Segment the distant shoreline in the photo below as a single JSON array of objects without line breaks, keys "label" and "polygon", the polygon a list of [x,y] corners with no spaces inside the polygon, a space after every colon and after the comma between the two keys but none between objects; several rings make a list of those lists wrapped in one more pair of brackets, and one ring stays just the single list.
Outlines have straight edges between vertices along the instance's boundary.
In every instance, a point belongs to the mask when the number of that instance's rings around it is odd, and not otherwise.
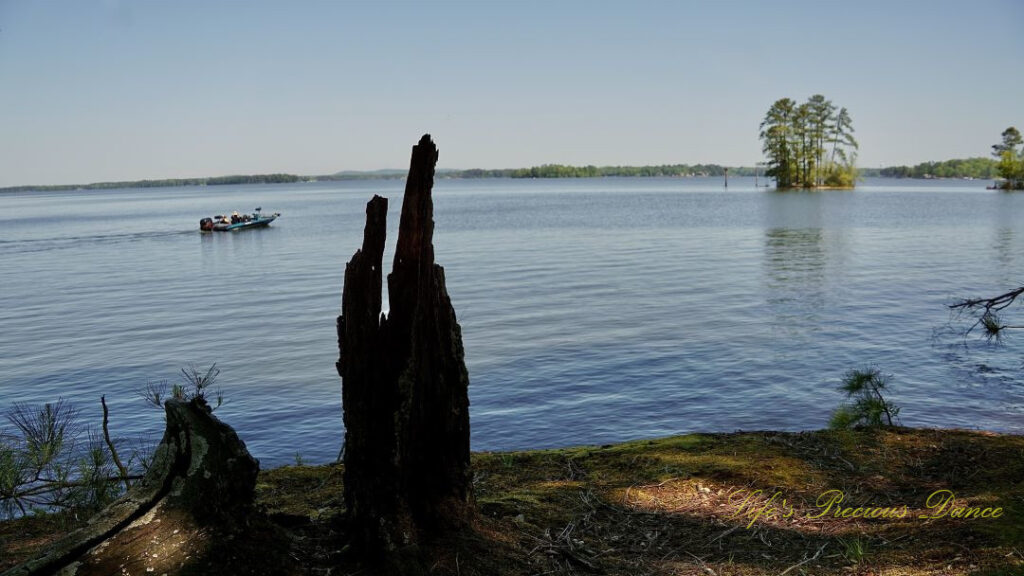
[{"label": "distant shoreline", "polygon": [[[724,177],[727,171],[732,176],[755,176],[755,167],[727,167],[710,164],[687,165],[625,166],[574,166],[547,164],[530,168],[496,169],[437,170],[437,178],[463,179],[511,178],[516,179],[541,178],[639,177]],[[333,174],[304,176],[291,174],[237,175],[214,177],[175,179],[149,179],[134,181],[119,181],[61,185],[21,185],[0,188],[0,192],[97,190],[131,188],[145,188],[275,183],[318,182],[361,180],[402,179],[406,174],[405,170],[389,169],[372,171],[344,171]]]},{"label": "distant shoreline", "polygon": [[[632,166],[575,166],[548,164],[528,168],[506,169],[458,169],[437,170],[436,177],[451,179],[482,179],[499,178],[522,179],[542,179],[625,177],[682,177],[765,177],[762,167],[727,167],[715,164],[688,164]],[[394,169],[370,171],[346,171],[328,175],[305,176],[283,173],[175,179],[148,179],[133,181],[118,181],[61,185],[25,185],[0,187],[0,193],[122,189],[251,184],[403,179],[406,171]],[[860,176],[921,180],[993,180],[990,176],[967,174],[956,174],[937,176],[929,173],[919,176],[910,170],[904,171],[891,168],[860,168]],[[952,164],[960,161],[951,160],[941,164]],[[933,167],[937,163],[925,163]]]}]

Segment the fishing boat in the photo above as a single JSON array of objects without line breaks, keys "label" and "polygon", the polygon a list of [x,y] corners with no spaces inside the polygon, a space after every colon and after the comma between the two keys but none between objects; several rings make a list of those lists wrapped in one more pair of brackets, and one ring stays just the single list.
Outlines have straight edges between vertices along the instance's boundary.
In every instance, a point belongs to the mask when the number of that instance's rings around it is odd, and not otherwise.
[{"label": "fishing boat", "polygon": [[262,214],[262,207],[257,207],[252,214],[240,214],[234,211],[230,216],[222,215],[217,215],[212,218],[207,217],[200,220],[200,231],[232,231],[265,227],[279,217],[281,213],[275,213],[268,215]]}]

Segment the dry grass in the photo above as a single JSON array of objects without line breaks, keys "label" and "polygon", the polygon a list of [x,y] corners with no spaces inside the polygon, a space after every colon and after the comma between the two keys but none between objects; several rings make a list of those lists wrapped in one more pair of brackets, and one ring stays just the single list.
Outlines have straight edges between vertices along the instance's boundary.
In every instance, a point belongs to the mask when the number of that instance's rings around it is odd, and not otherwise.
[{"label": "dry grass", "polygon": [[[473,461],[478,514],[472,530],[444,540],[430,541],[421,550],[428,573],[457,575],[568,574],[679,575],[946,575],[1006,576],[1024,574],[1024,437],[951,430],[890,429],[875,432],[751,433],[694,435],[610,446],[527,452],[475,454]],[[259,507],[287,546],[286,554],[277,545],[274,559],[254,559],[250,566],[291,566],[295,574],[374,574],[379,572],[352,562],[346,552],[340,466],[278,468],[261,474],[257,489]],[[918,518],[934,512],[926,507],[927,497],[938,489],[952,491],[957,506],[1004,508],[1001,518]],[[906,509],[904,518],[845,518],[819,514],[818,496],[829,489],[843,492],[843,506]],[[10,523],[0,526],[0,569],[37,549],[46,538],[21,539],[25,525]]]},{"label": "dry grass", "polygon": [[[699,574],[1024,574],[1024,438],[971,432],[895,429],[877,432],[757,433],[689,436],[613,446],[503,455],[479,455],[475,463],[478,476],[477,494],[482,514],[512,522],[531,569],[520,573]],[[921,514],[934,515],[924,504],[930,494],[941,489],[953,491],[957,505],[1005,508],[999,519],[920,519]],[[904,518],[837,518],[815,506],[820,493],[841,490],[845,506],[908,507]],[[745,497],[756,492],[743,508]]]}]

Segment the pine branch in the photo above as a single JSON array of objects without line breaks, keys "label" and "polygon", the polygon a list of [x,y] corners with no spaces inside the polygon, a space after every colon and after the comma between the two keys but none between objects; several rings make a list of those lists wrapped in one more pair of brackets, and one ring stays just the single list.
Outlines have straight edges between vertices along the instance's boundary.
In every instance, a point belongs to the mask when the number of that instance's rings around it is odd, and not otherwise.
[{"label": "pine branch", "polygon": [[973,324],[965,331],[965,335],[971,332],[980,325],[984,327],[988,338],[998,338],[1003,329],[1019,329],[1021,326],[1002,325],[997,313],[1003,310],[1015,302],[1017,298],[1024,294],[1024,286],[1018,288],[991,298],[966,299],[948,306],[950,309],[962,313],[966,311],[981,310],[980,314]]},{"label": "pine branch", "polygon": [[124,477],[118,476],[114,476],[88,481],[84,480],[71,482],[67,481],[62,482],[58,481],[46,482],[40,485],[31,486],[20,491],[16,491],[7,495],[0,496],[0,502],[5,501],[17,501],[23,499],[30,498],[71,488],[77,488],[90,486],[98,482],[117,482],[139,480],[144,477],[141,475],[129,475]]},{"label": "pine branch", "polygon": [[130,487],[130,483],[128,479],[128,471],[122,463],[116,450],[115,446],[110,437],[108,425],[108,408],[105,402],[105,396],[101,396],[101,403],[103,411],[103,418],[102,425],[105,442],[112,456],[113,461],[119,472],[127,491]]},{"label": "pine branch", "polygon": [[1024,294],[1024,286],[991,298],[966,299],[954,304],[948,306],[954,310],[962,310],[983,309],[986,311],[998,311],[1004,309],[1014,302],[1018,297]]}]

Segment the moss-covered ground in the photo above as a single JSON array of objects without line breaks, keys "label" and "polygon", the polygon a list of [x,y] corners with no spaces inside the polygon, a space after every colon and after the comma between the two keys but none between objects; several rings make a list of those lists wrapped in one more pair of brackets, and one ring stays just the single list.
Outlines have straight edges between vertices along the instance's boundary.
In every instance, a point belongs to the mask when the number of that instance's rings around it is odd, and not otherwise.
[{"label": "moss-covered ground", "polygon": [[[473,462],[477,515],[472,527],[455,536],[428,541],[419,552],[429,573],[463,575],[561,574],[760,575],[927,575],[966,574],[984,576],[1024,574],[1024,437],[981,432],[898,428],[879,431],[701,434],[606,446],[523,452],[474,454]],[[289,466],[261,472],[257,489],[259,514],[251,533],[217,544],[222,550],[191,569],[195,574],[214,569],[217,573],[374,574],[379,572],[354,561],[345,544],[342,469],[337,465],[310,467]],[[0,523],[0,571],[38,551],[55,535],[75,524],[75,519],[50,516]]]}]

